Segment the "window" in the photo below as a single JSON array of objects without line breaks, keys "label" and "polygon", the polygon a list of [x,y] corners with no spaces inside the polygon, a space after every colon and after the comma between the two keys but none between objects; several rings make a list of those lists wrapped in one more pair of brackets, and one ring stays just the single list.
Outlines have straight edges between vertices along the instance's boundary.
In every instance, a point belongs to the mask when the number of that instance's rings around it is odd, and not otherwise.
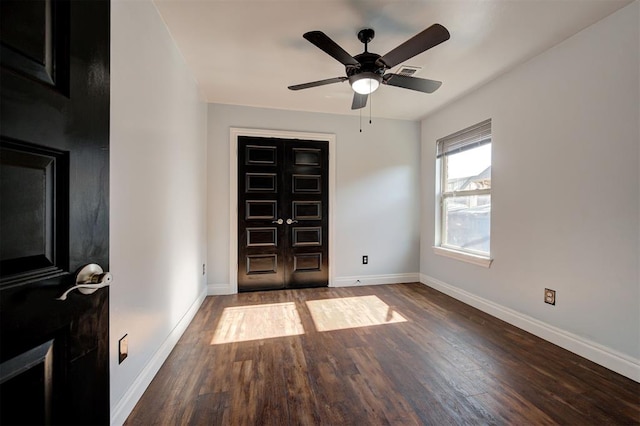
[{"label": "window", "polygon": [[487,120],[437,141],[437,157],[440,173],[440,182],[438,194],[439,208],[439,232],[436,232],[436,250],[438,254],[451,255],[462,260],[468,260],[488,267],[490,263],[490,230],[491,196],[491,120]]}]

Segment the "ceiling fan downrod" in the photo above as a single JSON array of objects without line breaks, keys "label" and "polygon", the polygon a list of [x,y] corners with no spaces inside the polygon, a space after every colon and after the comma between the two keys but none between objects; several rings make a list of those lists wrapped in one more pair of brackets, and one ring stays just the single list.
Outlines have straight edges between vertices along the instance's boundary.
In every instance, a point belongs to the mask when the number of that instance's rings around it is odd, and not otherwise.
[{"label": "ceiling fan downrod", "polygon": [[375,36],[375,31],[370,28],[366,28],[359,31],[357,36],[360,41],[365,45],[364,50],[365,53],[368,53],[368,44]]}]

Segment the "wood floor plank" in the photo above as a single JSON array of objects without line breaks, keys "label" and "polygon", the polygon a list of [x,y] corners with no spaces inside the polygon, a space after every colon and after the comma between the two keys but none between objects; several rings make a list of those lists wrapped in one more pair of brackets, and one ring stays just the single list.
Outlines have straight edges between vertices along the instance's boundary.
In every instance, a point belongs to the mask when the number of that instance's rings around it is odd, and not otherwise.
[{"label": "wood floor plank", "polygon": [[406,425],[431,424],[444,425],[511,424],[640,425],[640,384],[615,373],[423,285],[416,283],[365,287],[290,290],[207,297],[204,304],[128,418],[127,425]]}]

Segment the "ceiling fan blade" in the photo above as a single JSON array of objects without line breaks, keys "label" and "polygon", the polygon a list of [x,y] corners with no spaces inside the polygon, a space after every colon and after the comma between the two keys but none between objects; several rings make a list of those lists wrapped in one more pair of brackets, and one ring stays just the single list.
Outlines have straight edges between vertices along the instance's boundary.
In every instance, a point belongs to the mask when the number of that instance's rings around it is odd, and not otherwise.
[{"label": "ceiling fan blade", "polygon": [[291,90],[298,90],[316,87],[329,84],[342,82],[348,79],[347,77],[336,77],[333,78],[301,84],[289,86],[287,87]]},{"label": "ceiling fan blade", "polygon": [[363,94],[355,93],[354,91],[354,95],[351,109],[354,110],[360,109],[365,107],[367,103],[368,96],[367,94]]},{"label": "ceiling fan blade", "polygon": [[426,93],[432,93],[438,89],[442,84],[442,82],[433,80],[405,76],[397,74],[385,74],[383,80],[383,84],[414,90]]},{"label": "ceiling fan blade", "polygon": [[443,26],[439,24],[434,24],[381,57],[377,60],[389,69],[449,39],[450,35],[447,29]]},{"label": "ceiling fan blade", "polygon": [[341,47],[325,34],[320,31],[312,31],[304,34],[303,37],[310,42],[340,62],[344,65],[359,65],[359,62],[350,55]]}]

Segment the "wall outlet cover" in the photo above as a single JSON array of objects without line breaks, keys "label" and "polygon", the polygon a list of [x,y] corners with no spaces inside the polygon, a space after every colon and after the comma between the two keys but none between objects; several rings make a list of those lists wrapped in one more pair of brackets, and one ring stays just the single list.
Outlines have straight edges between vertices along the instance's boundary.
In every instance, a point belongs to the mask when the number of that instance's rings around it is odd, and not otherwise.
[{"label": "wall outlet cover", "polygon": [[556,291],[554,290],[545,288],[545,303],[553,305],[555,305],[556,297]]}]

